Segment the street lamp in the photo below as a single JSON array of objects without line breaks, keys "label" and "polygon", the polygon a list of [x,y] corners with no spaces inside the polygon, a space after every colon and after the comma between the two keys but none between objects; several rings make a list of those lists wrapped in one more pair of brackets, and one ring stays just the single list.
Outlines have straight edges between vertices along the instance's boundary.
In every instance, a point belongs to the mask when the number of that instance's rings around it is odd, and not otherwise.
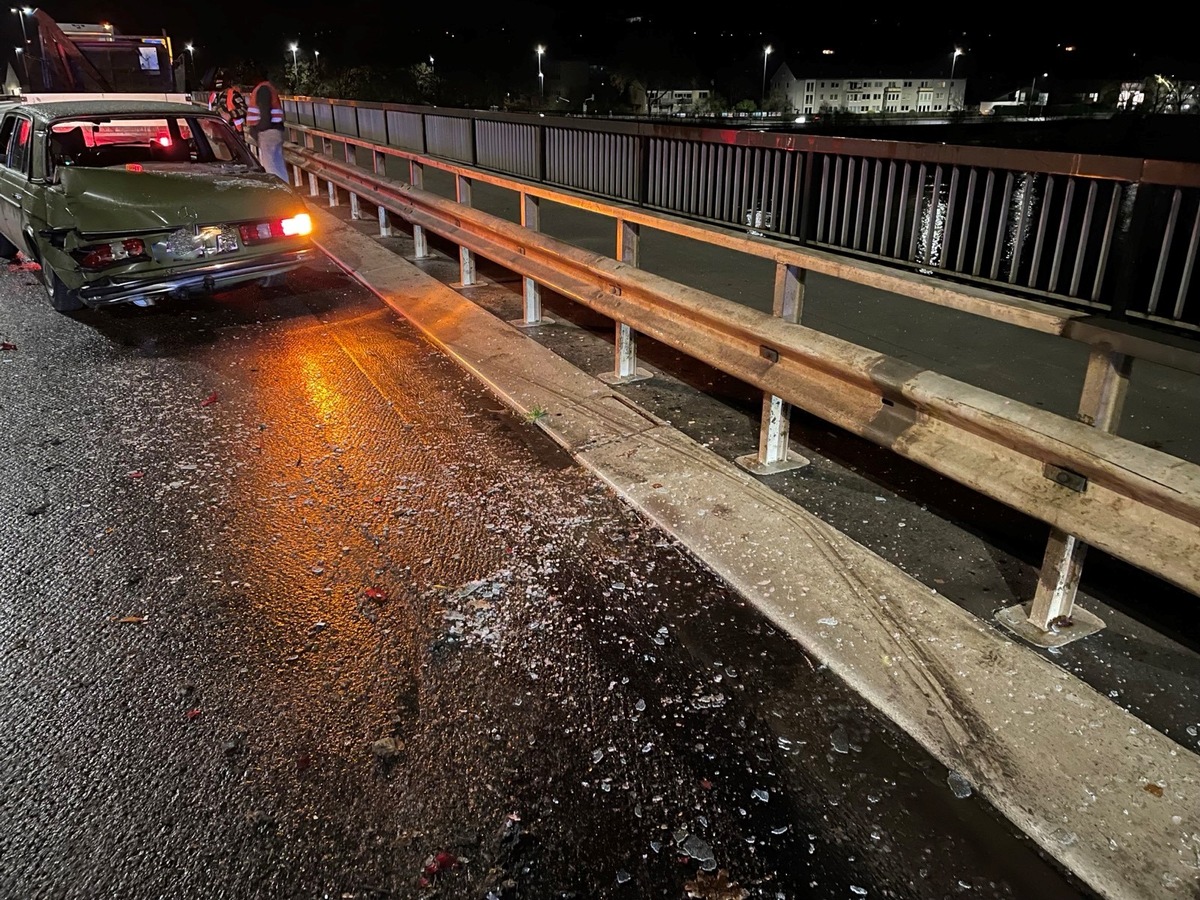
[{"label": "street lamp", "polygon": [[773,48],[769,44],[764,47],[764,55],[762,86],[762,95],[760,101],[760,108],[765,106],[765,87],[767,64],[767,59]]},{"label": "street lamp", "polygon": [[947,100],[947,109],[953,111],[953,106],[952,100],[954,89],[953,84],[955,68],[958,56],[963,55],[961,48],[956,47],[952,55],[952,63],[950,73],[950,79],[948,87]]},{"label": "street lamp", "polygon": [[[1034,103],[1034,99],[1036,92],[1036,86],[1037,76],[1035,75],[1032,81],[1028,106],[1029,110],[1028,114],[1032,116],[1032,107]],[[1042,75],[1041,77],[1046,78],[1048,77],[1048,72]]]},{"label": "street lamp", "polygon": [[289,45],[289,49],[293,55],[293,61],[294,77],[298,82],[298,64],[297,59],[298,47],[298,43],[294,42]]},{"label": "street lamp", "polygon": [[539,89],[540,94],[544,99],[544,78],[542,70],[542,56],[545,51],[545,47],[539,44],[536,49],[538,69]]},{"label": "street lamp", "polygon": [[319,50],[314,50],[314,70],[319,71]]}]

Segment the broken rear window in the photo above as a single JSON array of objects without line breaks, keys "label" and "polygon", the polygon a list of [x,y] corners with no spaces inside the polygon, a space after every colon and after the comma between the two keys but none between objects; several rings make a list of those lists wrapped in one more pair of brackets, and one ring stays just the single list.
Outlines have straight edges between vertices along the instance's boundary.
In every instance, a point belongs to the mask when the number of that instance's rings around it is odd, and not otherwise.
[{"label": "broken rear window", "polygon": [[60,167],[80,167],[95,168],[132,165],[219,163],[252,164],[253,159],[237,135],[222,121],[214,117],[112,118],[81,117],[58,120],[51,125],[47,141],[48,168],[52,173]]}]

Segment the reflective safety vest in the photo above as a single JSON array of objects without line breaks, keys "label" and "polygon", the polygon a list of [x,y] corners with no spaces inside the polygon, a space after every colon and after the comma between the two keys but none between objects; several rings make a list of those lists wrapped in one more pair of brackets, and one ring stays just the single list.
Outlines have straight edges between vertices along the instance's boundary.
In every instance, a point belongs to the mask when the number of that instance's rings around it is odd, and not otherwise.
[{"label": "reflective safety vest", "polygon": [[284,112],[279,94],[274,85],[267,81],[263,81],[256,85],[251,93],[250,102],[248,106],[246,124],[252,129],[268,126],[263,125],[263,112],[259,107],[259,91],[264,87],[269,90],[270,99],[269,122],[271,126],[281,126],[284,120]]},{"label": "reflective safety vest", "polygon": [[231,87],[225,90],[222,102],[218,105],[218,94],[214,91],[210,96],[209,105],[210,109],[221,112],[234,126],[237,131],[241,132],[245,123],[245,116],[246,106],[244,100],[235,88]]}]

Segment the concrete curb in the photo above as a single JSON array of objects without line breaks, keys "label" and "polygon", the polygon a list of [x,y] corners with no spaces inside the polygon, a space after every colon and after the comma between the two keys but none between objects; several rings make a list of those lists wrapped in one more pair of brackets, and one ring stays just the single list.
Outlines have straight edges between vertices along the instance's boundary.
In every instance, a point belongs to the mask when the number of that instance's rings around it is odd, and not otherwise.
[{"label": "concrete curb", "polygon": [[619,394],[327,212],[314,209],[320,249],[517,411],[545,410],[537,424],[642,513],[677,538],[744,597],[975,789],[1054,858],[1103,896],[1122,900],[1200,896],[1200,757],[1150,727],[1077,679],[973,616]]}]

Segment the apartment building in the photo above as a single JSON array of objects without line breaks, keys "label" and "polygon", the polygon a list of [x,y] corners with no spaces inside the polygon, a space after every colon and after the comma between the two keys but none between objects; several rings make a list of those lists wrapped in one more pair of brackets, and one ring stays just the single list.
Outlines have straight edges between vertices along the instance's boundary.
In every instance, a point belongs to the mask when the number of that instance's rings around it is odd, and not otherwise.
[{"label": "apartment building", "polygon": [[867,77],[795,77],[786,63],[782,63],[771,78],[771,94],[784,96],[794,112],[807,115],[836,112],[857,113],[882,113],[945,114],[963,109],[966,79],[873,76]]}]

